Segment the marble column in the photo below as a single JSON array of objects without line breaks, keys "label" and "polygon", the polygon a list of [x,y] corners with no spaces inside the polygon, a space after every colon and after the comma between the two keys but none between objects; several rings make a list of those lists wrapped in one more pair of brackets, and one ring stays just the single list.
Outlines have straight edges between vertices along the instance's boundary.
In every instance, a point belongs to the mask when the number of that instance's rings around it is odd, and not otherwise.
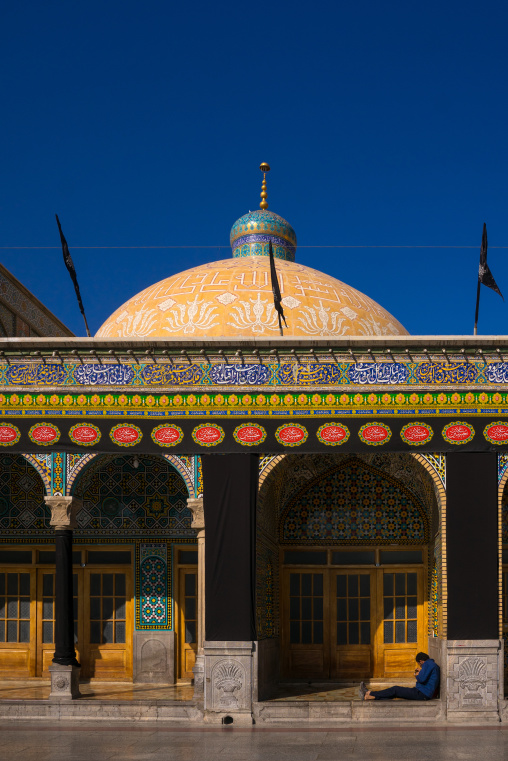
[{"label": "marble column", "polygon": [[197,636],[197,652],[195,665],[193,670],[194,676],[194,697],[202,702],[204,695],[204,667],[205,613],[205,527],[203,497],[199,498],[188,498],[187,505],[192,514],[192,521],[191,525],[193,529],[197,530],[198,550],[198,591]]},{"label": "marble column", "polygon": [[55,651],[52,664],[49,669],[51,676],[50,700],[71,700],[80,696],[79,687],[80,665],[77,661],[74,640],[72,551],[73,530],[76,526],[76,515],[82,505],[81,501],[71,497],[53,496],[44,498],[51,511],[50,525],[54,528],[56,554],[55,573]]}]

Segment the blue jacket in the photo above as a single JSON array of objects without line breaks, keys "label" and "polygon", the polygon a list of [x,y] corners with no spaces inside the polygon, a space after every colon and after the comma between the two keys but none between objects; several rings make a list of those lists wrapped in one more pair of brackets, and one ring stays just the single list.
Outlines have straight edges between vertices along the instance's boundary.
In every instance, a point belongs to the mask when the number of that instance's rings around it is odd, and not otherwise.
[{"label": "blue jacket", "polygon": [[439,686],[440,676],[440,669],[433,659],[429,659],[425,661],[420,671],[416,677],[416,688],[428,698],[432,698],[435,694]]}]

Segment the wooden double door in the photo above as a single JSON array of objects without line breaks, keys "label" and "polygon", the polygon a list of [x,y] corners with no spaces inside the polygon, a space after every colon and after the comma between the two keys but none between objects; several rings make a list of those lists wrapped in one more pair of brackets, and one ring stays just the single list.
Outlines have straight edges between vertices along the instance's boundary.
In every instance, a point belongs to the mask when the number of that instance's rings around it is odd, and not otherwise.
[{"label": "wooden double door", "polygon": [[283,569],[282,641],[283,647],[283,676],[289,678],[353,680],[375,677],[382,678],[413,676],[416,652],[425,648],[423,604],[423,569],[410,568],[356,569],[311,569],[307,568]]},{"label": "wooden double door", "polygon": [[[128,680],[132,678],[132,584],[130,567],[107,567],[73,568],[74,616],[74,631],[77,656],[82,666],[81,677],[108,680]],[[21,678],[36,676],[48,676],[54,652],[55,604],[55,568],[9,568],[0,568],[0,677]]]}]

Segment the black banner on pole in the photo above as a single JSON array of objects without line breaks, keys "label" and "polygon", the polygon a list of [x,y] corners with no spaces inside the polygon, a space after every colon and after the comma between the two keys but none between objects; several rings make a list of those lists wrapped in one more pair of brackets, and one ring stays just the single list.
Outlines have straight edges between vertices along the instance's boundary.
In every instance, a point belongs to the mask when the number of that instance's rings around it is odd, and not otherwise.
[{"label": "black banner on pole", "polygon": [[62,230],[58,215],[55,215],[59,231],[61,242],[64,262],[67,269],[73,282],[78,303],[79,308],[84,319],[87,336],[91,338],[91,334],[88,325],[83,304],[77,279],[77,276],[73,261],[69,250],[68,245]]}]

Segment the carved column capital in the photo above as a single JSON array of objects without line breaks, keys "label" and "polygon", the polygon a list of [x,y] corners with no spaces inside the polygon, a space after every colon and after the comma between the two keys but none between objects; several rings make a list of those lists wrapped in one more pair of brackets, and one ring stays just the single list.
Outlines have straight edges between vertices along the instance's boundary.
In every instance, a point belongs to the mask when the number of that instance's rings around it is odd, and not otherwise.
[{"label": "carved column capital", "polygon": [[76,515],[83,505],[82,501],[71,496],[47,496],[43,498],[51,511],[50,525],[56,530],[70,530],[77,527]]},{"label": "carved column capital", "polygon": [[187,506],[190,510],[192,514],[192,520],[191,527],[199,531],[205,528],[204,512],[203,499],[201,496],[200,498],[188,498],[187,502]]}]

